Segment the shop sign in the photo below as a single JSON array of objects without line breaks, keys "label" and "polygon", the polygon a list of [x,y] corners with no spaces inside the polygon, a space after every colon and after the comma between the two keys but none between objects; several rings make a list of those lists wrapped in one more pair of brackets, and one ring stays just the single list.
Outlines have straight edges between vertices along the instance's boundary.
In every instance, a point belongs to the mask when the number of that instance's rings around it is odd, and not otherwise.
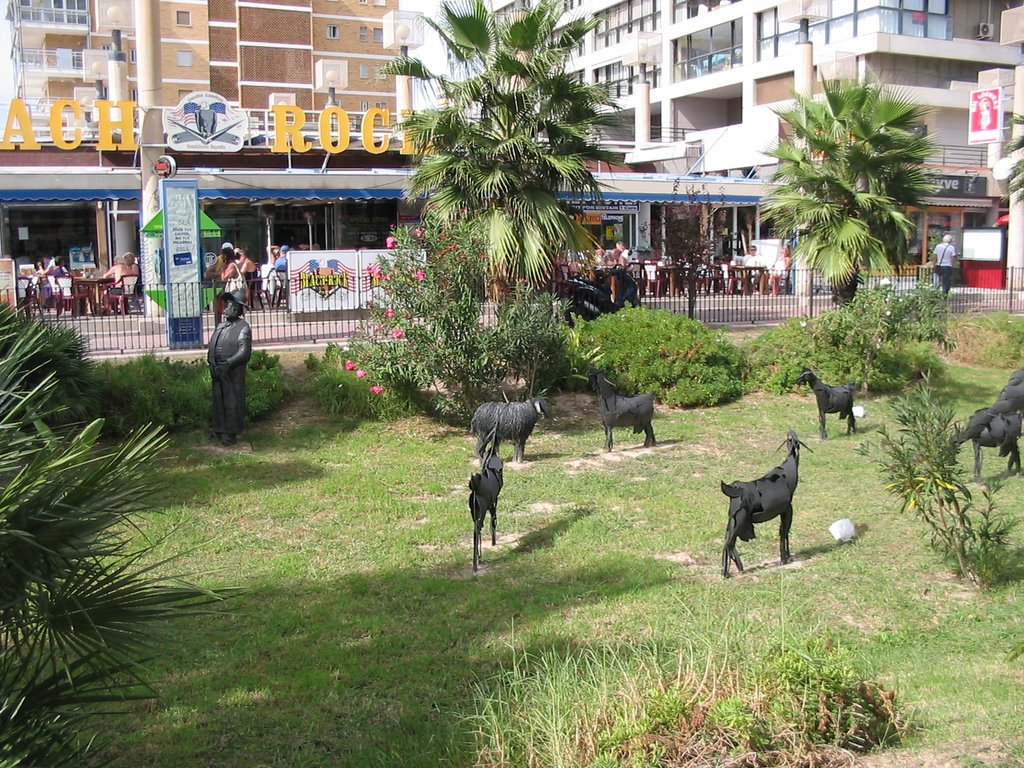
[{"label": "shop sign", "polygon": [[[248,132],[249,117],[247,111],[232,109],[219,95],[208,92],[195,92],[186,96],[174,110],[164,110],[163,125],[169,147],[182,151],[205,152],[237,151],[242,147]],[[349,112],[338,106],[328,106],[317,115],[316,141],[310,141],[307,126],[308,113],[296,105],[275,105],[269,110],[268,149],[274,153],[307,152],[317,147],[330,154],[339,154],[350,148]],[[95,149],[99,151],[136,151],[135,124],[136,101],[95,100],[91,115],[95,128]],[[74,150],[82,145],[85,113],[81,103],[72,99],[57,99],[49,110],[49,141],[59,150]],[[31,112],[23,99],[13,99],[0,138],[0,150],[41,150],[42,146],[34,126]],[[363,150],[370,154],[383,154],[391,148],[391,134],[375,135],[375,130],[391,128],[391,111],[374,107],[362,115],[359,131]],[[400,148],[401,154],[415,154],[414,146],[405,134]]]},{"label": "shop sign", "polygon": [[639,213],[639,205],[635,204],[622,204],[620,205],[610,205],[582,206],[581,210],[587,213],[610,213],[614,214]]},{"label": "shop sign", "polygon": [[993,143],[1001,141],[1002,123],[1002,88],[996,87],[974,90],[970,94],[969,109],[968,144],[972,145]]},{"label": "shop sign", "polygon": [[168,148],[179,151],[212,152],[236,152],[241,149],[248,132],[246,112],[232,108],[221,95],[210,92],[192,92],[183,97],[173,110],[163,110],[163,126]]},{"label": "shop sign", "polygon": [[987,180],[979,176],[968,176],[936,175],[931,177],[931,181],[936,185],[936,190],[933,194],[934,197],[971,197],[982,198],[987,197]]},{"label": "shop sign", "polygon": [[368,250],[289,251],[289,311],[298,314],[360,309],[367,306],[367,302],[379,291],[379,279],[375,279],[377,259],[382,254],[391,254],[389,250]]}]

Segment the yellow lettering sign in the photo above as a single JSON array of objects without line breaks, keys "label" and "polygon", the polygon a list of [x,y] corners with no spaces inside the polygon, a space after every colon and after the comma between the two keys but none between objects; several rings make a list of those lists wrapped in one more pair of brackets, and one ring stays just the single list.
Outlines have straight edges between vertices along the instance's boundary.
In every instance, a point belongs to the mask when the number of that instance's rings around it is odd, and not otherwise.
[{"label": "yellow lettering sign", "polygon": [[94,105],[98,127],[98,136],[96,149],[102,151],[119,150],[134,151],[138,148],[134,133],[134,122],[135,102],[125,101],[114,102],[106,100],[97,100]]},{"label": "yellow lettering sign", "polygon": [[52,107],[50,117],[50,133],[55,146],[62,150],[73,150],[80,146],[82,141],[82,134],[80,128],[75,127],[72,131],[72,136],[70,140],[66,139],[64,133],[63,114],[65,109],[70,109],[72,116],[75,120],[80,120],[82,116],[81,107],[79,103],[70,99],[58,99]]},{"label": "yellow lettering sign", "polygon": [[305,122],[305,113],[298,105],[279,104],[273,106],[271,110],[274,126],[273,141],[271,145],[271,152],[284,153],[291,150],[300,153],[308,152],[313,145],[303,137],[302,132]]},{"label": "yellow lettering sign", "polygon": [[[338,106],[334,105],[325,108],[321,113],[319,119],[319,140],[323,149],[330,154],[335,154],[345,151],[350,146],[350,125],[347,111]],[[337,124],[337,139],[335,140],[333,128]]]},{"label": "yellow lettering sign", "polygon": [[[40,150],[41,146],[37,140],[32,126],[30,113],[23,99],[17,98],[11,101],[6,124],[2,139],[0,143],[0,149],[7,150],[17,149],[30,150]],[[16,145],[12,140],[14,135],[20,136],[21,141]]]},{"label": "yellow lettering sign", "polygon": [[390,128],[390,111],[386,109],[374,108],[365,112],[361,127],[361,137],[364,150],[370,154],[382,154],[388,150],[391,138],[389,134],[384,135],[379,145],[375,143],[373,137],[374,122],[379,115],[383,128]]}]

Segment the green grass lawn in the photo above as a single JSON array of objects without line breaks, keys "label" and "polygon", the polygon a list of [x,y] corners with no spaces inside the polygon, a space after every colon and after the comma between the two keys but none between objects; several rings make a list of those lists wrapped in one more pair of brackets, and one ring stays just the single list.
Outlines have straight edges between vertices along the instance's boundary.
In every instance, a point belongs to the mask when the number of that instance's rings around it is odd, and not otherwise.
[{"label": "green grass lawn", "polygon": [[[614,452],[606,455],[593,394],[554,397],[555,419],[540,424],[526,447],[526,464],[506,466],[496,548],[484,544],[482,572],[473,575],[467,481],[475,467],[470,434],[420,418],[393,424],[332,422],[300,395],[281,416],[246,433],[252,447],[229,453],[200,442],[200,435],[180,436],[158,470],[168,481],[159,509],[143,528],[149,538],[163,539],[154,555],[186,551],[176,567],[208,585],[245,588],[220,614],[191,619],[179,627],[170,654],[151,666],[160,697],[110,728],[112,766],[469,766],[475,759],[468,717],[476,711],[475,699],[521,652],[573,652],[645,642],[671,648],[699,634],[712,638],[726,625],[769,634],[789,629],[832,633],[852,644],[873,677],[896,688],[916,727],[908,748],[955,756],[992,748],[1009,762],[1022,759],[1024,662],[1007,663],[1007,650],[1024,636],[1024,588],[1019,580],[982,593],[957,580],[928,546],[926,531],[887,495],[873,460],[855,451],[887,419],[889,400],[868,397],[859,435],[852,437],[830,416],[828,442],[818,440],[814,396],[809,391],[781,397],[759,394],[713,409],[656,413],[657,448],[639,449],[643,436],[617,429]],[[719,575],[728,504],[718,481],[755,478],[782,460],[777,448],[792,427],[812,449],[803,453],[791,541],[795,563],[778,568],[777,524],[759,525],[757,541],[737,544],[748,572],[725,581]],[[955,398],[961,418],[995,399],[1008,372],[951,367],[940,388]],[[999,495],[1001,508],[1018,514],[1024,500],[1024,478],[1010,478]],[[852,544],[837,545],[827,531],[830,522],[849,515],[860,532]],[[993,450],[985,450],[985,477],[1006,469]]]}]

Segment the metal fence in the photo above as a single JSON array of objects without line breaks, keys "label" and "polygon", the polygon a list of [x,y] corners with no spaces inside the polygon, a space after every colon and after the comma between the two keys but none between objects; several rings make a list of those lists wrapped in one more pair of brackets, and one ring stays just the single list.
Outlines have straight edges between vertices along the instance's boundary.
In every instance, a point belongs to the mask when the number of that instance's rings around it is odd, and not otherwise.
[{"label": "metal fence", "polygon": [[[787,279],[779,282],[777,294],[773,283],[756,279],[730,286],[719,282],[681,280],[671,287],[643,281],[640,305],[688,315],[692,307],[694,318],[708,325],[737,327],[778,323],[792,317],[816,316],[833,307],[830,286],[816,274],[812,274],[810,295],[799,296],[793,289],[801,284],[800,275],[794,270]],[[42,322],[60,324],[77,329],[85,339],[91,354],[104,355],[168,351],[171,347],[166,314],[158,304],[139,295],[128,300],[91,302],[82,297],[42,309],[35,303],[20,299],[21,311]],[[285,300],[277,306],[269,294],[261,290],[252,296],[246,317],[251,326],[255,346],[274,346],[345,341],[364,326],[368,312],[361,309],[302,315],[290,311]],[[1013,292],[1004,287],[980,288],[955,285],[946,298],[951,314],[997,311],[1024,312],[1024,291]],[[195,349],[204,349],[222,311],[216,296],[220,289],[210,283],[176,287],[194,300],[198,294],[200,311],[194,326]],[[869,277],[864,287],[876,287],[887,281],[899,295],[910,292],[920,283],[932,284],[931,272],[923,268],[912,274]],[[1015,277],[1024,285],[1024,269],[1019,275],[1007,274],[1002,285],[1012,284]],[[494,305],[485,305],[483,322],[494,320]]]}]

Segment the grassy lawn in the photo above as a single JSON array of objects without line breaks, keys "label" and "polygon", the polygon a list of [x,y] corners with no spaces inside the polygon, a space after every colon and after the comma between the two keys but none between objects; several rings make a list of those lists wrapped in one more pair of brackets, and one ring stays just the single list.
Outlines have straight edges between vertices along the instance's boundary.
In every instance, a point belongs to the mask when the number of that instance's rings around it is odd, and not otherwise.
[{"label": "grassy lawn", "polygon": [[[828,442],[818,440],[815,401],[807,391],[787,396],[754,395],[722,408],[656,413],[657,448],[641,449],[642,437],[617,429],[614,452],[605,454],[594,394],[580,393],[553,398],[554,420],[538,425],[521,466],[506,464],[496,549],[485,543],[481,573],[473,575],[467,481],[475,466],[469,433],[416,418],[395,424],[329,421],[300,393],[276,420],[248,431],[252,447],[229,453],[200,442],[200,435],[179,436],[160,469],[169,485],[144,533],[162,541],[154,555],[187,550],[177,570],[201,575],[202,584],[245,588],[219,615],[190,619],[153,671],[161,697],[117,724],[110,750],[112,766],[468,766],[475,759],[468,717],[496,674],[524,651],[571,653],[643,642],[673,648],[694,637],[714,638],[727,627],[747,633],[829,632],[853,644],[872,676],[896,688],[916,725],[908,749],[954,757],[990,749],[1009,765],[1023,759],[1024,663],[1007,663],[1008,648],[1024,636],[1024,580],[981,593],[956,580],[928,545],[926,532],[887,496],[873,461],[855,451],[888,418],[888,399],[867,398],[861,433],[852,437],[830,416]],[[764,524],[754,542],[737,544],[748,572],[723,581],[719,567],[728,506],[718,481],[755,478],[782,460],[776,449],[792,427],[814,451],[803,453],[791,542],[795,563],[779,569],[777,525]],[[1008,372],[959,367],[940,383],[964,417],[996,397]],[[1024,478],[1010,478],[999,495],[1001,508],[1018,514],[1024,501]],[[852,544],[835,544],[826,528],[849,515],[860,533]],[[984,451],[985,478],[1006,469],[994,450]]]}]

